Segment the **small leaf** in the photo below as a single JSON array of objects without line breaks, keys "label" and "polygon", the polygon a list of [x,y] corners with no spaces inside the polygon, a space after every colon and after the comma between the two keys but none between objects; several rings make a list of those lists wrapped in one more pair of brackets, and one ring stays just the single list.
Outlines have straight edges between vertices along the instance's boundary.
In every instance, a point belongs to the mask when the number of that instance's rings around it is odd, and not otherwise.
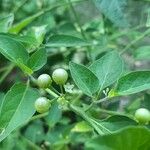
[{"label": "small leaf", "polygon": [[150,148],[150,130],[144,127],[127,127],[129,128],[124,128],[124,129],[112,134],[102,136],[98,136],[86,142],[85,147],[86,150],[125,150],[123,149],[130,150],[149,150]]},{"label": "small leaf", "polygon": [[143,46],[141,47],[140,47],[136,50],[134,54],[136,59],[139,60],[149,60],[150,58],[150,46]]},{"label": "small leaf", "polygon": [[47,61],[47,57],[46,50],[43,48],[40,49],[36,51],[36,52],[32,54],[28,61],[28,64],[29,68],[30,68],[34,71],[36,71],[43,67],[46,63]]},{"label": "small leaf", "polygon": [[69,65],[72,77],[75,83],[78,87],[80,89],[86,94],[90,96],[92,96],[92,94],[96,93],[99,87],[99,81],[97,77],[87,68],[85,66],[81,65],[71,62]]},{"label": "small leaf", "polygon": [[101,58],[95,61],[95,62],[90,65],[89,69],[98,77],[100,84],[100,90],[101,90],[110,85],[114,83],[121,75],[123,71],[123,62],[121,58],[117,52],[113,51],[111,52],[109,52]]},{"label": "small leaf", "polygon": [[69,35],[54,35],[50,37],[47,44],[45,45],[48,47],[71,47],[82,46],[86,46],[91,44],[86,41],[77,37],[76,37]]},{"label": "small leaf", "polygon": [[36,90],[29,87],[23,84],[19,83],[20,84],[15,84],[7,93],[4,98],[3,102],[0,109],[0,130],[1,128],[0,141],[1,141],[5,138],[15,129],[21,125],[22,125],[28,121],[31,118],[35,111],[34,107],[34,103],[35,101],[39,96],[38,92]]},{"label": "small leaf", "polygon": [[137,93],[145,90],[150,89],[150,71],[139,71],[135,72],[132,72],[120,78],[118,82],[117,87],[115,89],[115,93],[117,93],[119,95],[127,95]]}]

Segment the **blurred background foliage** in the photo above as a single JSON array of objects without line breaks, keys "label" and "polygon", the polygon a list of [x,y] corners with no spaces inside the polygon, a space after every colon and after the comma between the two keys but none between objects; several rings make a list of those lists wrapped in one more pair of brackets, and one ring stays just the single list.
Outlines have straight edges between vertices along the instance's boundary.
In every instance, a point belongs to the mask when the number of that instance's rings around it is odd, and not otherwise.
[{"label": "blurred background foliage", "polygon": [[[15,25],[20,22],[26,20],[17,30],[11,29],[11,33],[22,35],[32,35],[39,42],[30,41],[30,46],[26,46],[29,52],[31,53],[39,47],[46,46],[48,60],[46,65],[36,73],[33,75],[36,77],[42,73],[50,73],[59,66],[68,69],[68,62],[72,60],[75,62],[88,65],[93,61],[101,57],[108,51],[115,49],[122,54],[125,62],[126,72],[130,70],[143,70],[150,69],[150,47],[149,43],[150,39],[150,0],[89,0],[10,0],[0,0],[0,32],[6,32],[12,24]],[[0,150],[42,150],[50,149],[55,150],[83,149],[84,142],[91,137],[91,133],[92,129],[73,113],[67,110],[63,112],[55,105],[52,106],[52,110],[47,116],[40,119],[31,120],[28,125],[23,126],[21,129],[14,132],[0,144]],[[110,103],[103,103],[101,107],[106,109],[133,113],[138,107],[143,106],[150,108],[150,104],[148,100],[150,99],[150,93],[147,91],[129,97],[119,98]],[[0,79],[0,97],[4,97],[3,93],[9,89],[13,83],[21,80],[24,81],[26,77],[23,74],[18,68],[14,68],[6,76],[5,80]],[[1,74],[1,70],[10,63],[0,54],[0,76]],[[103,118],[106,114],[101,115],[98,108],[94,108],[91,113],[97,118]],[[81,95],[77,98],[83,97],[84,101],[88,102],[88,98]],[[77,38],[75,43],[70,39]],[[74,95],[73,99],[78,96]]]}]

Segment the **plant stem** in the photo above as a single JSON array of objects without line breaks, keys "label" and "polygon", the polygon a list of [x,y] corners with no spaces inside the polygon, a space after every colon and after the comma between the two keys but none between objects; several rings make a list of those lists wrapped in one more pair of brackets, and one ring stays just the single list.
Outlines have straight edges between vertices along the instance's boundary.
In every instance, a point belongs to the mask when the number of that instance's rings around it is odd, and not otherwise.
[{"label": "plant stem", "polygon": [[100,112],[105,113],[112,115],[116,115],[125,116],[130,118],[134,120],[134,117],[131,115],[126,114],[121,112],[113,111],[103,109],[99,109]]},{"label": "plant stem", "polygon": [[54,92],[48,88],[44,90],[55,98],[58,98],[60,96],[58,95]]},{"label": "plant stem", "polygon": [[150,34],[150,29],[147,29],[144,33],[132,41],[122,50],[120,54],[122,54],[126,51],[130,49],[129,48],[140,40],[144,38],[146,36]]},{"label": "plant stem", "polygon": [[63,95],[64,94],[63,90],[63,86],[61,84],[60,86],[61,94]]},{"label": "plant stem", "polygon": [[42,114],[40,114],[32,117],[30,120],[31,121],[42,118],[48,115],[48,112]]},{"label": "plant stem", "polygon": [[4,72],[4,73],[0,79],[0,85],[2,83],[9,74],[13,69],[15,66],[15,64],[11,63],[6,70],[6,72]]},{"label": "plant stem", "polygon": [[84,39],[87,39],[83,29],[82,28],[82,27],[79,20],[78,16],[72,4],[71,0],[68,0],[68,2],[72,11],[72,13],[73,13],[77,23],[80,29],[82,35]]},{"label": "plant stem", "polygon": [[122,31],[124,32],[119,32],[115,34],[110,37],[110,40],[115,40],[115,39],[120,37],[121,36],[128,34],[129,32],[137,30],[143,27],[145,27],[145,25],[143,24],[141,25],[139,25],[135,27],[128,30]]},{"label": "plant stem", "polygon": [[104,135],[104,132],[91,120],[89,116],[87,116],[87,115],[84,111],[83,112],[81,108],[70,104],[69,107],[72,111],[79,115],[89,123],[95,130],[99,135]]},{"label": "plant stem", "polygon": [[89,106],[89,107],[85,109],[86,112],[91,109],[94,105],[94,104],[98,104],[109,100],[110,98],[109,97],[105,97],[105,98],[98,100],[94,101],[96,100],[92,101],[92,102]]}]

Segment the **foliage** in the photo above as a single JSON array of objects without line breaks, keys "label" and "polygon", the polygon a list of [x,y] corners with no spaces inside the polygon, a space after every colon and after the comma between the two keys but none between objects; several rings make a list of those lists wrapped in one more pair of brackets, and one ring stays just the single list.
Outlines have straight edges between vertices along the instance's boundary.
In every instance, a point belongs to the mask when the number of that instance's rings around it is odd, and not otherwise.
[{"label": "foliage", "polygon": [[141,149],[146,150],[150,149],[150,67],[150,49],[149,40],[150,30],[149,26],[150,14],[150,0],[144,0],[142,1],[134,0],[51,0],[3,0],[0,5],[0,10],[1,14],[0,21],[0,149],[3,150],[70,150],[80,149],[95,150],[137,150]]}]

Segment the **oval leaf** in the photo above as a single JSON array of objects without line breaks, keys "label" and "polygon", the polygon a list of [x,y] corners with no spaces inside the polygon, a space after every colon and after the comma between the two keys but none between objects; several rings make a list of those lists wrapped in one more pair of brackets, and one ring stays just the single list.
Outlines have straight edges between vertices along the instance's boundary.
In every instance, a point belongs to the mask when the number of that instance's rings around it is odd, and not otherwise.
[{"label": "oval leaf", "polygon": [[117,86],[115,90],[115,93],[118,95],[127,95],[137,93],[145,90],[150,89],[150,71],[138,71],[136,72],[132,72],[126,75],[119,79]]},{"label": "oval leaf", "polygon": [[1,130],[0,137],[0,141],[1,141],[5,138],[15,129],[19,126],[24,124],[25,123],[31,118],[35,111],[34,107],[34,103],[35,101],[39,96],[38,92],[35,90],[23,84],[19,83],[20,84],[15,84],[5,96],[2,104],[0,110],[0,132]]},{"label": "oval leaf", "polygon": [[97,137],[93,139],[88,141],[86,144],[86,150],[143,150],[149,150],[150,148],[150,130],[146,129],[148,128],[140,127],[128,127],[116,133],[108,135],[100,136]]},{"label": "oval leaf", "polygon": [[23,63],[26,64],[27,61],[29,57],[28,53],[21,43],[20,43],[15,40],[10,36],[6,34],[0,34],[0,51],[5,57],[11,61],[15,62],[15,64],[17,60],[18,62],[18,60]]},{"label": "oval leaf", "polygon": [[89,43],[84,40],[77,37],[76,37],[69,35],[54,35],[50,37],[48,43],[45,45],[48,47],[71,47],[82,46],[86,46],[91,44]]},{"label": "oval leaf", "polygon": [[99,81],[97,77],[87,68],[85,66],[81,65],[71,62],[70,65],[69,65],[72,77],[75,83],[78,87],[78,88],[82,90],[83,92],[84,93],[90,96],[92,96],[96,91],[97,93],[97,91],[99,87]]},{"label": "oval leaf", "polygon": [[40,48],[42,49],[37,50],[34,54],[33,53],[28,61],[28,65],[30,69],[31,68],[33,71],[36,71],[43,67],[45,65],[47,61],[47,57],[46,50],[44,48]]},{"label": "oval leaf", "polygon": [[92,64],[90,65],[89,69],[98,77],[100,84],[100,90],[101,90],[115,82],[121,75],[123,71],[123,62],[120,56],[117,52],[113,51],[111,52],[110,52],[105,55],[101,58],[97,60]]}]

